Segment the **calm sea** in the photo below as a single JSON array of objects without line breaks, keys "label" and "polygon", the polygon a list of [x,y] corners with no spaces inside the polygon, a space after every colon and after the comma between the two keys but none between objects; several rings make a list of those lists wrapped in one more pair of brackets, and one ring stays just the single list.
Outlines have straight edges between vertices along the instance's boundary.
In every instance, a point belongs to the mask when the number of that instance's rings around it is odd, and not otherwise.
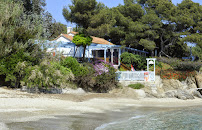
[{"label": "calm sea", "polygon": [[104,124],[103,124],[95,129],[96,130],[202,130],[202,107],[200,106],[196,107],[191,107],[183,108],[179,108],[163,111],[157,111],[145,114],[137,115],[124,120],[117,121]]},{"label": "calm sea", "polygon": [[19,122],[5,123],[6,127],[10,130],[202,130],[202,106],[196,106],[194,107],[168,108],[134,107],[129,108],[118,111],[108,111],[104,113],[88,113],[80,115],[68,116],[56,116],[52,119],[43,119],[36,121],[23,122]]}]

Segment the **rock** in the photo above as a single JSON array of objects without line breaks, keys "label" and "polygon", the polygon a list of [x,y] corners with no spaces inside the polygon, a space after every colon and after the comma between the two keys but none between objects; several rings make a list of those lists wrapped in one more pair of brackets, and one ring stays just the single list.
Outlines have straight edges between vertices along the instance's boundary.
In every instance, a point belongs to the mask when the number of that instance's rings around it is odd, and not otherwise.
[{"label": "rock", "polygon": [[202,98],[202,96],[200,92],[196,90],[195,90],[192,92],[193,96],[200,98]]},{"label": "rock", "polygon": [[182,90],[178,89],[176,95],[177,98],[185,100],[188,99],[194,99],[194,96],[193,95],[188,93],[186,90]]},{"label": "rock", "polygon": [[161,83],[157,88],[157,93],[162,94],[164,93],[163,84]]},{"label": "rock", "polygon": [[196,82],[196,84],[198,88],[202,88],[202,74],[199,74],[195,76]]},{"label": "rock", "polygon": [[28,87],[26,86],[22,86],[21,89],[21,91],[26,92]]},{"label": "rock", "polygon": [[39,88],[39,92],[41,93],[50,94],[61,94],[62,93],[62,89],[60,88],[52,88],[48,89],[44,88]]},{"label": "rock", "polygon": [[39,93],[39,91],[38,87],[30,87],[32,88],[27,88],[27,92],[30,93]]},{"label": "rock", "polygon": [[162,81],[163,85],[164,92],[166,92],[170,90],[174,90],[181,89],[183,88],[183,84],[178,80],[172,79],[165,79]]},{"label": "rock", "polygon": [[187,86],[186,90],[187,89],[197,88],[196,81],[194,77],[187,77],[187,80],[186,78],[185,82]]},{"label": "rock", "polygon": [[121,89],[114,89],[109,92],[111,94],[113,94],[125,97],[134,98],[138,98],[138,96],[136,92],[134,91],[136,90],[128,87],[124,87]]},{"label": "rock", "polygon": [[175,90],[171,90],[169,91],[168,91],[163,94],[165,98],[176,98],[178,96],[176,95],[177,91]]},{"label": "rock", "polygon": [[86,93],[82,88],[74,89],[68,88],[64,88],[66,89],[62,89],[62,93],[75,94],[82,94]]},{"label": "rock", "polygon": [[137,98],[145,98],[146,96],[146,95],[145,91],[141,89],[137,89],[136,91],[135,89],[135,92],[137,96]]}]

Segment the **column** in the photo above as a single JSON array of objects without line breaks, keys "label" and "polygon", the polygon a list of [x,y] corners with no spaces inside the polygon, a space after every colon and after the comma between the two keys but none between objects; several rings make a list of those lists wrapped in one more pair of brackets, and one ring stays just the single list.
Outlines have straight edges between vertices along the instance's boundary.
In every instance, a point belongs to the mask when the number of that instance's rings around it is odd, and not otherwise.
[{"label": "column", "polygon": [[110,49],[111,55],[111,62],[113,65],[113,49],[112,48]]},{"label": "column", "polygon": [[155,80],[155,59],[153,59],[154,61],[154,82]]},{"label": "column", "polygon": [[118,61],[118,63],[119,67],[121,63],[120,64],[121,57],[120,59],[121,53],[121,48],[119,48]]},{"label": "column", "polygon": [[104,51],[104,60],[106,63],[106,56],[107,50],[106,52],[107,48],[105,48]]}]

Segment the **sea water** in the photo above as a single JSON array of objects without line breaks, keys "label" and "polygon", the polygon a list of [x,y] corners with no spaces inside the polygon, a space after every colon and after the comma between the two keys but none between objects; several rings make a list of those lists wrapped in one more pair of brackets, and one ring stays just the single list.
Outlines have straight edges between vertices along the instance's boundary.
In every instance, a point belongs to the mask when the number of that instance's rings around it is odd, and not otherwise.
[{"label": "sea water", "polygon": [[54,118],[46,118],[36,121],[19,122],[17,121],[4,124],[0,123],[0,129],[5,130],[1,128],[6,128],[10,130],[202,130],[202,106],[196,106],[192,107],[169,108],[149,107],[131,107],[124,109],[119,110],[121,111],[107,111],[103,113],[85,113],[81,115],[75,115],[69,116],[65,115],[63,116],[59,115]]},{"label": "sea water", "polygon": [[103,124],[95,129],[96,130],[202,130],[202,107],[200,106],[196,107],[194,107],[178,108],[170,110],[162,111],[157,111],[148,113],[144,115],[137,115],[124,120],[117,121],[104,124]]}]

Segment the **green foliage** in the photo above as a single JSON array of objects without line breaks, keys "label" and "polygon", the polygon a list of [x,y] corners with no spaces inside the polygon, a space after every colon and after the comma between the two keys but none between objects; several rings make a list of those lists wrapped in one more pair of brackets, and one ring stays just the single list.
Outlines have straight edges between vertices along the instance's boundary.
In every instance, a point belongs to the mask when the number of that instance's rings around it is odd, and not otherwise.
[{"label": "green foliage", "polygon": [[170,59],[161,57],[162,58],[158,58],[157,60],[163,62],[163,63],[167,63],[167,64],[171,65],[172,68],[176,70],[186,71],[190,70],[188,71],[195,71],[193,70],[199,71],[199,70],[202,65],[202,64],[199,60],[198,62],[192,61],[183,61],[176,58],[174,58]]},{"label": "green foliage", "polygon": [[89,36],[84,35],[86,34],[78,34],[73,37],[73,41],[71,41],[77,45],[75,46],[83,46],[84,47],[83,54],[83,62],[85,58],[85,54],[86,46],[89,46],[92,42],[92,38]]},{"label": "green foliage", "polygon": [[192,51],[194,56],[198,57],[201,62],[202,58],[202,48],[198,46],[194,47],[193,46]]},{"label": "green foliage", "polygon": [[117,76],[115,72],[116,72],[115,68],[113,66],[106,64],[105,65],[108,69],[109,71],[106,73],[102,73],[101,75],[97,75],[96,78],[96,83],[93,89],[93,90],[97,92],[104,93],[108,92],[108,91],[113,89],[114,88],[118,87],[117,84],[118,86],[116,79]]},{"label": "green foliage", "polygon": [[70,80],[71,82],[74,78],[73,74],[72,74],[71,70],[63,66],[62,66],[57,62],[48,62],[47,60],[43,60],[39,65],[31,66],[27,67],[27,68],[25,71],[26,75],[21,82],[22,85],[25,85],[29,87],[47,88],[56,88],[58,87],[62,88],[66,87],[70,87]]},{"label": "green foliage", "polygon": [[137,84],[131,84],[127,86],[134,89],[139,89],[144,88],[144,85],[140,83],[135,83]]},{"label": "green foliage", "polygon": [[17,51],[19,52],[13,53],[8,57],[5,57],[0,60],[0,74],[6,76],[6,78],[5,80],[10,82],[12,87],[19,87],[20,83],[20,81],[23,77],[24,75],[23,71],[24,72],[25,67],[27,67],[29,65],[34,65],[39,63],[39,59],[35,58],[37,57],[33,58],[29,53],[26,53],[22,50]]},{"label": "green foliage", "polygon": [[116,71],[114,67],[106,63],[102,62],[101,63],[106,67],[107,67],[108,72],[105,73],[97,74],[97,72],[94,66],[97,63],[91,64],[89,63],[79,64],[76,59],[71,57],[68,57],[61,61],[61,65],[70,69],[75,76],[75,78],[74,82],[78,84],[78,86],[82,88],[87,91],[98,92],[102,92],[106,93],[107,92],[113,88],[117,87],[116,75]]},{"label": "green foliage", "polygon": [[139,44],[143,46],[147,49],[150,50],[154,50],[155,46],[156,46],[154,41],[147,40],[145,39],[141,39],[139,43]]},{"label": "green foliage", "polygon": [[[156,46],[159,56],[168,56],[181,58],[182,57],[188,55],[187,46],[185,43],[188,42],[195,43],[201,48],[202,44],[202,40],[201,29],[202,24],[201,20],[202,14],[202,10],[201,5],[190,0],[185,0],[175,6],[171,1],[167,0],[124,0],[124,5],[120,5],[116,7],[110,8],[99,6],[103,8],[98,8],[96,5],[96,0],[73,0],[71,5],[69,6],[70,10],[66,9],[63,10],[63,14],[67,20],[75,23],[80,26],[84,27],[89,34],[95,36],[101,37],[111,41],[112,43],[116,44],[120,44],[138,49],[144,49],[147,51],[153,51]],[[198,56],[200,55],[196,52]]]},{"label": "green foliage", "polygon": [[100,9],[102,9],[104,5],[100,3],[99,3],[95,0],[72,0],[72,5],[69,5],[69,10],[68,7],[63,8],[63,15],[65,18],[67,22],[73,22],[82,27],[85,29],[87,29],[89,27],[89,23],[92,16],[97,13]]},{"label": "green foliage", "polygon": [[46,4],[45,1],[46,0],[14,0],[12,1],[18,2],[22,2],[22,3],[24,7],[24,12],[27,14],[35,13],[39,15],[43,13],[45,10],[44,8]]},{"label": "green foliage", "polygon": [[[43,43],[42,41],[39,42],[39,40],[41,40],[49,34],[47,32],[44,28],[45,22],[42,16],[43,15],[32,14],[31,12],[29,13],[23,13],[26,12],[23,8],[23,3],[19,1],[15,2],[14,0],[4,0],[0,2],[0,53],[0,73],[5,77],[6,77],[5,81],[9,81],[10,85],[9,86],[15,87],[19,87],[20,83],[20,81],[25,75],[20,72],[24,72],[24,71],[23,67],[26,66],[39,64],[40,60],[45,54],[40,48]],[[36,44],[37,39],[39,44]],[[22,67],[20,71],[19,67],[22,66]]]},{"label": "green foliage", "polygon": [[201,73],[202,71],[202,65],[199,70]]},{"label": "green foliage", "polygon": [[144,69],[142,70],[146,69],[146,58],[139,55],[132,54],[132,53],[125,52],[121,54],[121,62],[125,64],[129,67],[131,67],[131,63],[136,70],[140,70]]},{"label": "green foliage", "polygon": [[76,35],[75,35],[72,42],[76,44],[76,46],[89,46],[92,42],[92,38],[90,36],[86,36],[83,34],[78,34]]},{"label": "green foliage", "polygon": [[61,65],[70,69],[75,76],[76,78],[81,77],[85,77],[89,72],[87,67],[83,66],[83,65],[78,63],[78,62],[75,58],[71,57],[69,57],[65,58],[65,59],[61,61]]},{"label": "green foliage", "polygon": [[55,38],[61,34],[61,33],[66,34],[67,32],[67,30],[66,25],[63,24],[59,22],[56,22],[52,23],[52,25],[50,29],[50,31],[51,35],[49,39],[51,39],[51,40]]}]

